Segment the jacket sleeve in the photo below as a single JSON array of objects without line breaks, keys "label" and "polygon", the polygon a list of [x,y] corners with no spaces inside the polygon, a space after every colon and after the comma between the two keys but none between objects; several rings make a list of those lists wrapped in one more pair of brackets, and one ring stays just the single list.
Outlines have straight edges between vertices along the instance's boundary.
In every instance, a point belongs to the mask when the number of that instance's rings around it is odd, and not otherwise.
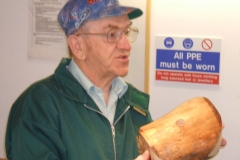
[{"label": "jacket sleeve", "polygon": [[9,116],[6,135],[6,139],[5,143],[7,156],[9,160],[65,160],[67,152],[66,148],[62,140],[60,130],[60,126],[59,113],[56,107],[55,101],[49,90],[41,88],[36,89],[34,86],[27,91],[22,94],[14,104],[12,108]]},{"label": "jacket sleeve", "polygon": [[37,123],[27,119],[21,118],[18,125],[12,130],[11,135],[11,141],[9,141],[7,153],[7,157],[10,159],[17,160],[62,160],[66,159],[66,149],[60,138],[59,133],[50,128],[48,128]]}]

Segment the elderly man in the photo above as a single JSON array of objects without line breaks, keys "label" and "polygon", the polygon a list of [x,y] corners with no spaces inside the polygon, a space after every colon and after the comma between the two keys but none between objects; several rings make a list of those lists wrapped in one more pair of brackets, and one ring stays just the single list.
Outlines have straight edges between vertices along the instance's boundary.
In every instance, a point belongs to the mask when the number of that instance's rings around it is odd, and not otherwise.
[{"label": "elderly man", "polygon": [[120,77],[127,75],[129,68],[129,58],[131,47],[130,43],[136,39],[138,32],[137,28],[132,27],[132,23],[129,19],[135,18],[141,15],[142,11],[136,8],[120,6],[117,0],[69,0],[60,12],[58,18],[60,24],[67,37],[68,44],[71,51],[72,59],[64,58],[53,75],[30,86],[15,102],[10,112],[6,137],[6,149],[8,158],[16,160],[112,160],[130,160],[135,158],[142,159],[149,159],[149,153],[147,152],[138,157],[139,153],[136,138],[140,126],[144,125],[152,121],[151,117],[148,110],[149,96],[139,91],[131,85],[124,82]]},{"label": "elderly man", "polygon": [[133,27],[130,20],[143,14],[140,9],[130,7],[120,6],[117,0],[69,0],[59,13],[58,20],[62,28],[66,35],[72,59],[65,58],[61,61],[54,74],[47,78],[37,82],[30,86],[15,102],[10,112],[6,136],[6,149],[8,158],[16,160],[131,160],[136,158],[138,160],[146,160],[150,159],[148,151],[139,156],[138,147],[136,137],[140,127],[152,121],[148,108],[149,98],[147,94],[141,92],[129,84],[124,82],[120,77],[127,75],[129,68],[129,58],[131,47],[131,43],[136,39],[138,32],[137,28]]}]

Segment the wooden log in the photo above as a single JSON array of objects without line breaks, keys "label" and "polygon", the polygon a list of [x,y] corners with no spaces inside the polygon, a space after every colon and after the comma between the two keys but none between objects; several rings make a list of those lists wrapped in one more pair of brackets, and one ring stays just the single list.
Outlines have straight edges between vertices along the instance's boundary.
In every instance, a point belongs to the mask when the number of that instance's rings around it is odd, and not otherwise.
[{"label": "wooden log", "polygon": [[189,100],[185,102],[167,114],[151,123],[141,127],[139,131],[138,142],[140,151],[142,152],[146,150],[149,150],[152,160],[204,160],[209,158],[217,153],[219,149],[221,144],[221,140],[222,122],[220,114],[210,100],[204,97],[197,97]]}]

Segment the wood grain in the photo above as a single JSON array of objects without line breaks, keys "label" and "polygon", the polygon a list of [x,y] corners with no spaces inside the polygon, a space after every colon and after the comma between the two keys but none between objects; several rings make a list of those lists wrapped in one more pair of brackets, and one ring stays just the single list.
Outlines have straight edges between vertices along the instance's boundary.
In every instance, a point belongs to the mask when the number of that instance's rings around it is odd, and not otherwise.
[{"label": "wood grain", "polygon": [[140,128],[138,137],[139,147],[141,151],[149,150],[152,160],[203,160],[207,159],[212,150],[219,144],[219,139],[221,138],[222,122],[220,114],[210,100],[204,97],[197,97],[189,100],[185,102],[167,114],[155,121]]}]

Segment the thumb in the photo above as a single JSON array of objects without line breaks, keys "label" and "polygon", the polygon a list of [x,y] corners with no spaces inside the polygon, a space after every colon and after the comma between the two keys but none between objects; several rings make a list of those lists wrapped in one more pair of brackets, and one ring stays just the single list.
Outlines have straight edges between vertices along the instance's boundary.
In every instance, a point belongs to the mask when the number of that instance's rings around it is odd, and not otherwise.
[{"label": "thumb", "polygon": [[150,159],[150,155],[148,150],[144,150],[146,151],[142,154],[142,158],[145,160],[149,160]]}]

